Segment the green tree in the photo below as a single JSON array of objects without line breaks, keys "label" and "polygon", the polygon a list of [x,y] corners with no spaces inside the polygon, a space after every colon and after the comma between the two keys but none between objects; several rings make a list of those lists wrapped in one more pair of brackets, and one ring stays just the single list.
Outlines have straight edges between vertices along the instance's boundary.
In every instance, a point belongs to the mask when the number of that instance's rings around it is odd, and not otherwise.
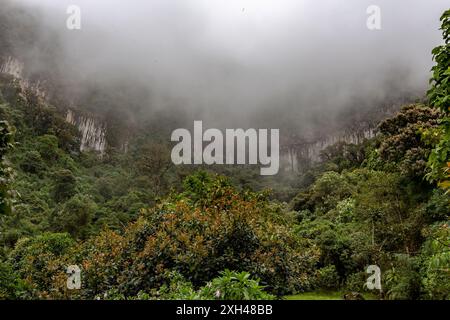
[{"label": "green tree", "polygon": [[56,202],[61,202],[67,200],[71,197],[76,193],[76,179],[71,170],[63,169],[56,172],[54,176],[55,182],[53,192],[53,196]]},{"label": "green tree", "polygon": [[449,225],[450,221],[443,223],[438,223],[425,230],[425,234],[427,239],[423,246],[422,254],[423,264],[422,269],[424,290],[427,299],[450,299],[450,229]]},{"label": "green tree", "polygon": [[148,143],[140,148],[139,152],[139,156],[136,162],[136,165],[140,173],[141,173],[151,178],[151,180],[155,189],[155,193],[159,194],[164,184],[164,177],[167,172],[172,164],[170,156],[170,149],[166,145],[159,143]]},{"label": "green tree", "polygon": [[442,23],[441,28],[443,35],[444,44],[434,48],[432,52],[434,60],[436,64],[432,69],[433,74],[430,80],[431,87],[428,93],[428,98],[431,105],[437,108],[439,108],[447,114],[449,113],[450,101],[450,8],[442,15],[440,19]]},{"label": "green tree", "polygon": [[73,239],[67,234],[45,233],[32,238],[23,238],[18,241],[14,249],[9,255],[8,261],[17,275],[25,281],[25,285],[30,289],[29,292],[33,298],[62,298],[63,290],[67,289],[65,285],[67,277],[65,275],[66,267],[71,264],[62,258],[67,254],[74,244]]},{"label": "green tree", "polygon": [[47,134],[42,136],[37,137],[37,148],[42,158],[46,161],[50,163],[54,162],[55,161],[59,158],[58,139],[56,136]]},{"label": "green tree", "polygon": [[430,154],[431,148],[421,137],[421,132],[438,128],[440,118],[443,114],[435,109],[422,105],[410,105],[402,108],[401,111],[394,116],[383,121],[378,126],[378,130],[381,135],[378,151],[381,158],[385,163],[382,169],[389,171],[399,171],[405,176],[422,180],[427,171],[427,160]]},{"label": "green tree", "polygon": [[0,261],[0,300],[9,300],[21,298],[22,295],[25,290],[25,287],[23,282],[19,277],[16,272],[14,272],[12,268],[8,263]]},{"label": "green tree", "polygon": [[6,160],[6,156],[8,151],[13,148],[13,140],[14,130],[9,126],[8,122],[4,121],[0,121],[0,214],[7,214],[11,212],[12,204],[12,200],[15,193],[10,189],[10,185],[12,181],[13,172],[11,168]]},{"label": "green tree", "polygon": [[[120,233],[109,231],[102,232],[99,236],[89,239],[83,246],[79,264],[84,266],[86,289],[85,293],[88,298],[103,293],[113,286],[126,296],[134,296],[140,291],[148,292],[152,289],[158,287],[164,279],[164,273],[170,270],[176,270],[197,287],[217,276],[226,268],[247,272],[261,279],[261,283],[267,286],[267,291],[280,294],[308,288],[313,265],[317,262],[318,248],[309,242],[295,236],[290,227],[292,221],[282,215],[278,206],[261,199],[259,195],[239,191],[223,182],[224,178],[196,175],[186,180],[186,193],[171,195],[154,208],[149,210],[142,210],[142,216]],[[198,199],[199,194],[205,195],[203,200]]]},{"label": "green tree", "polygon": [[428,164],[432,172],[427,177],[433,181],[439,181],[440,186],[446,189],[450,189],[450,116],[450,38],[450,10],[447,10],[441,17],[442,24],[441,29],[443,33],[444,44],[432,49],[433,57],[436,64],[432,69],[433,75],[430,81],[431,87],[428,93],[429,102],[432,107],[439,108],[444,114],[441,120],[441,124],[440,129],[428,133],[434,138],[435,144],[434,148],[430,155]]},{"label": "green tree", "polygon": [[39,152],[38,152],[34,150],[30,150],[32,151],[27,151],[24,155],[23,159],[21,162],[20,166],[23,171],[29,173],[36,174],[40,175],[46,168],[46,166]]},{"label": "green tree", "polygon": [[63,205],[62,209],[57,212],[53,223],[57,231],[70,233],[74,238],[83,238],[87,236],[92,220],[94,214],[97,207],[90,197],[85,195],[76,195],[70,199]]}]

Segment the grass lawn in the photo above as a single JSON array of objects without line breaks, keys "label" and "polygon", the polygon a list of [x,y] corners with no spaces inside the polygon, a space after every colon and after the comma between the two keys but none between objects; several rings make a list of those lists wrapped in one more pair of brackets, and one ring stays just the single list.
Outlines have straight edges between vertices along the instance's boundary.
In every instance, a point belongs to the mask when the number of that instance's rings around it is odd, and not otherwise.
[{"label": "grass lawn", "polygon": [[[344,293],[342,292],[337,292],[333,291],[331,292],[308,292],[295,295],[285,296],[284,299],[287,300],[343,300],[343,297]],[[364,298],[367,300],[377,300],[377,296],[369,293],[363,293]]]}]

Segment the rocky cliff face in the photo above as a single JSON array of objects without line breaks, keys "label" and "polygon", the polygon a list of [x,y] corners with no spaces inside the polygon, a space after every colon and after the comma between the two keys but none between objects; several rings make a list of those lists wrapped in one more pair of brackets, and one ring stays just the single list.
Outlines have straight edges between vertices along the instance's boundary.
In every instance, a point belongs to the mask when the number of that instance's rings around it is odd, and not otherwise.
[{"label": "rocky cliff face", "polygon": [[22,79],[23,71],[24,67],[23,63],[12,57],[6,57],[0,67],[0,73],[5,73],[13,76],[18,79]]},{"label": "rocky cliff face", "polygon": [[343,119],[336,123],[341,123],[340,127],[335,129],[319,131],[320,135],[309,135],[309,138],[297,137],[298,136],[286,137],[281,141],[280,154],[280,163],[282,170],[289,172],[301,172],[312,163],[317,162],[321,160],[321,152],[328,147],[337,143],[360,144],[366,140],[375,137],[377,125],[386,118],[390,117],[400,110],[402,106],[412,103],[417,102],[418,97],[417,93],[410,93],[400,97],[388,98],[373,105],[365,107],[365,110],[357,110],[353,112],[347,112],[342,114]]},{"label": "rocky cliff face", "polygon": [[66,113],[66,121],[72,124],[77,127],[81,134],[81,138],[80,151],[95,151],[100,153],[100,155],[103,155],[106,149],[106,137],[107,131],[106,124],[93,116],[88,116],[79,114],[70,109]]},{"label": "rocky cliff face", "polygon": [[319,139],[314,142],[306,142],[298,143],[294,142],[285,144],[281,146],[280,155],[280,164],[282,169],[289,172],[301,172],[307,164],[317,162],[320,160],[320,153],[326,148],[339,142],[344,142],[350,144],[361,144],[365,139],[369,139],[375,137],[375,127],[367,126],[368,127],[357,132],[353,132],[349,131],[338,133]]},{"label": "rocky cliff face", "polygon": [[[85,151],[92,150],[98,152],[103,155],[106,149],[106,136],[107,132],[106,127],[106,123],[102,121],[93,115],[88,115],[75,111],[71,109],[67,109],[66,114],[66,121],[76,126],[80,132],[81,136],[81,140],[80,151]],[[12,57],[7,57],[0,60],[0,73],[10,75],[19,85],[22,92],[31,92],[44,103],[48,103],[46,92],[40,81],[30,81],[25,75],[24,68],[24,64],[17,59]]]},{"label": "rocky cliff face", "polygon": [[31,81],[24,76],[24,63],[13,57],[9,56],[3,58],[0,57],[0,73],[6,74],[12,76],[18,82],[22,92],[26,92],[27,91],[31,92],[39,99],[43,102],[47,100],[46,92],[41,85],[41,81]]}]

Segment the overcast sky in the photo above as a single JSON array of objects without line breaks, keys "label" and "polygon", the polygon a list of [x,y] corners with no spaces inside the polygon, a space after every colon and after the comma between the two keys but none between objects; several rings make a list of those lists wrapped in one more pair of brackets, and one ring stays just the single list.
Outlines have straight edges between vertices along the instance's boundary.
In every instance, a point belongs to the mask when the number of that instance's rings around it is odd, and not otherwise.
[{"label": "overcast sky", "polygon": [[[56,30],[63,44],[63,61],[54,61],[62,68],[69,63],[76,72],[72,78],[82,79],[81,86],[93,81],[101,82],[131,80],[148,87],[152,99],[141,102],[154,110],[178,103],[187,109],[203,110],[205,117],[215,118],[232,114],[238,118],[268,109],[277,111],[281,118],[301,119],[314,110],[328,111],[346,107],[357,98],[369,100],[394,92],[426,91],[431,65],[431,49],[440,43],[439,17],[450,5],[450,0],[159,0],[69,0],[17,0],[37,7],[45,13],[45,27],[40,31]],[[66,8],[70,3],[81,7],[82,27],[81,31],[69,31],[66,27]],[[371,31],[366,27],[368,5],[378,5],[381,9],[381,31]]]}]

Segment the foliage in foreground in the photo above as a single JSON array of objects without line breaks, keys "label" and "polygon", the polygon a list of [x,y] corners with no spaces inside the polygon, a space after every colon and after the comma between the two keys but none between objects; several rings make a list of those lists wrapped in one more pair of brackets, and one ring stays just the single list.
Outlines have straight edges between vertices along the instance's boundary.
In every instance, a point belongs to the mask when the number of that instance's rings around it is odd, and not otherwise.
[{"label": "foliage in foreground", "polygon": [[[319,255],[317,248],[309,241],[296,237],[289,226],[292,222],[288,216],[282,216],[279,206],[266,200],[264,194],[237,191],[222,177],[213,177],[200,173],[186,179],[186,193],[173,195],[152,209],[142,210],[140,217],[121,232],[105,230],[97,236],[77,245],[66,235],[48,234],[34,238],[21,240],[9,256],[10,262],[32,290],[31,294],[37,298],[66,298],[70,295],[65,286],[65,266],[76,264],[82,268],[83,286],[81,291],[76,293],[75,297],[92,298],[104,294],[114,287],[116,293],[128,297],[136,296],[140,292],[149,292],[166,284],[166,272],[176,271],[198,288],[218,276],[224,268],[248,272],[253,276],[258,277],[267,290],[276,294],[309,289],[313,270]],[[248,276],[243,274],[232,276],[224,272],[222,282],[212,281],[210,286],[201,291],[203,296],[212,295],[208,288],[215,288],[228,297],[234,296],[239,289],[233,284],[246,283]],[[230,288],[222,288],[220,283],[228,283]],[[248,289],[258,290],[255,282]]]},{"label": "foliage in foreground", "polygon": [[431,153],[428,164],[431,170],[428,177],[431,181],[439,181],[439,185],[446,190],[450,189],[450,103],[450,10],[448,10],[441,16],[441,28],[443,36],[444,44],[434,48],[432,52],[434,60],[436,64],[432,69],[433,74],[430,80],[431,87],[428,93],[428,97],[430,106],[440,109],[444,115],[441,119],[439,129],[426,133],[426,137],[434,144],[434,148]]}]

